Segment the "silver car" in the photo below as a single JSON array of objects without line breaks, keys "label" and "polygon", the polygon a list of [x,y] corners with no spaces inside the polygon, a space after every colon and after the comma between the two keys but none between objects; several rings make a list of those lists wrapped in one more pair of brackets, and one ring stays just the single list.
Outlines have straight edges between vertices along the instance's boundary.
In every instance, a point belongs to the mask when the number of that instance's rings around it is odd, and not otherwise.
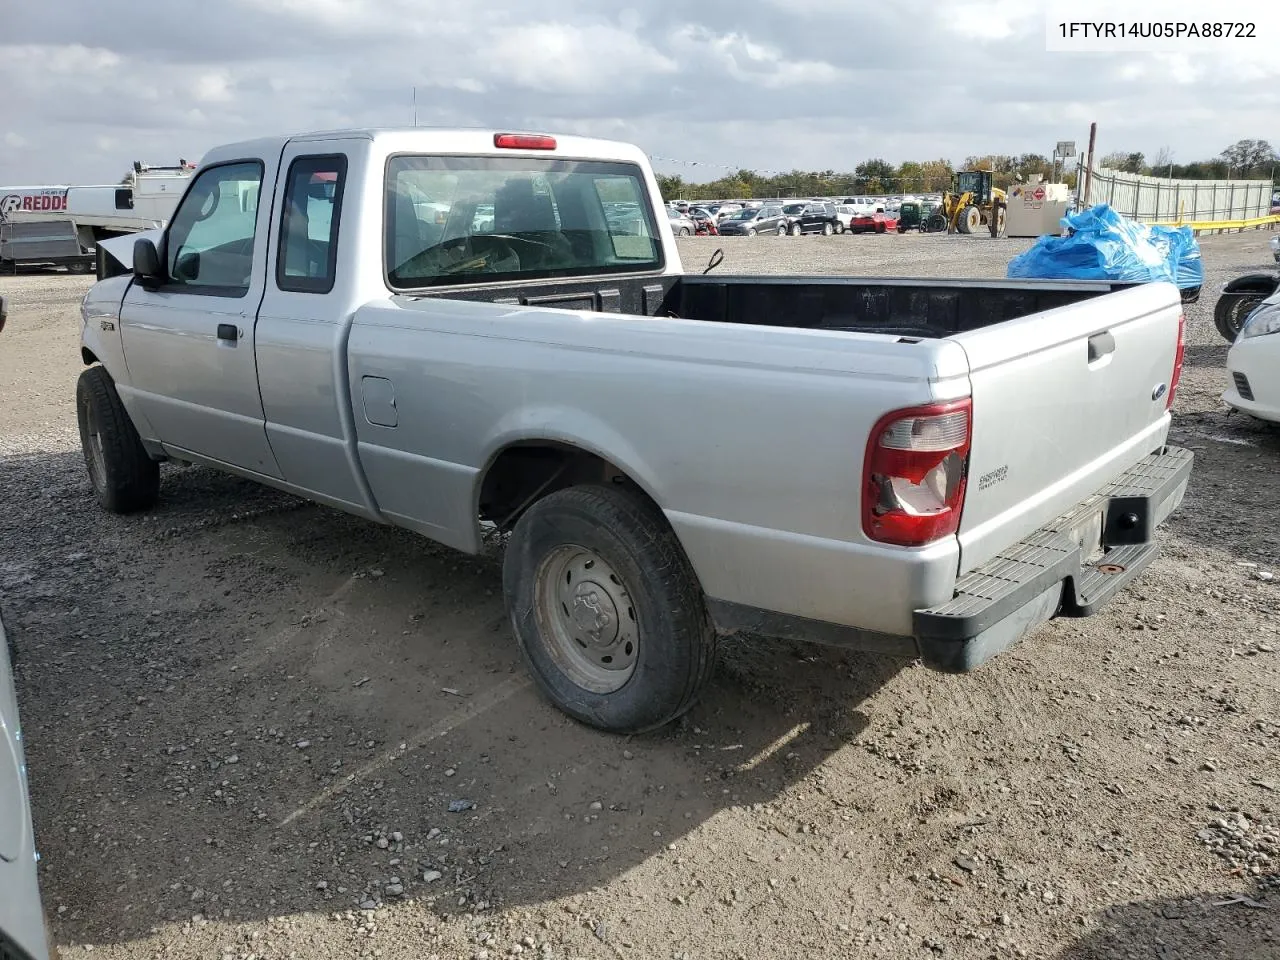
[{"label": "silver car", "polygon": [[668,207],[667,210],[669,219],[673,233],[677,236],[692,236],[695,232],[695,223],[686,215],[673,207]]}]

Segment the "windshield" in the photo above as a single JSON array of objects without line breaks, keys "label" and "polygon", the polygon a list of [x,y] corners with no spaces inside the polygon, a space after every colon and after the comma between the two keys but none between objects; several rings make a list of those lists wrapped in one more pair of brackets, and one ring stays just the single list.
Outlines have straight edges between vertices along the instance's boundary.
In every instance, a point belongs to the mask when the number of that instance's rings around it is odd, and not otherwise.
[{"label": "windshield", "polygon": [[[436,285],[649,270],[663,266],[662,250],[640,168],[632,163],[508,157],[420,156],[394,156],[387,165],[385,254],[388,281],[393,288],[409,289]],[[681,215],[673,210],[667,214],[674,219]]]},{"label": "windshield", "polygon": [[797,215],[804,212],[806,208],[806,204],[791,204],[783,207],[783,212],[789,215]]},{"label": "windshield", "polygon": [[742,209],[732,214],[728,219],[735,220],[746,220],[755,218],[760,211],[749,209]]}]

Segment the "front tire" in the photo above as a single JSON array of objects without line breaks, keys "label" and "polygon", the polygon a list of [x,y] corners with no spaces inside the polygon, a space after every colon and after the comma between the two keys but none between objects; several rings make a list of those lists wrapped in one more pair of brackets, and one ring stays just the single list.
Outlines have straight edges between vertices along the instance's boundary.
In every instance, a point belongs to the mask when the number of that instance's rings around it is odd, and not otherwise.
[{"label": "front tire", "polygon": [[963,234],[972,234],[976,232],[981,224],[981,213],[977,206],[970,205],[961,211],[957,224],[959,232]]},{"label": "front tire", "polygon": [[802,232],[802,228],[800,224],[796,223],[791,226],[790,231],[790,235],[795,237],[801,236]]},{"label": "front tire", "polygon": [[149,509],[157,502],[159,491],[159,464],[149,456],[116,391],[113,380],[102,366],[93,366],[83,371],[78,379],[76,395],[80,437],[90,481],[99,504],[108,511],[123,514]]},{"label": "front tire", "polygon": [[824,236],[830,236],[833,234],[834,230],[833,226],[829,223],[825,223],[822,232]]},{"label": "front tire", "polygon": [[753,228],[749,228],[746,232],[747,237],[753,237],[757,236],[757,231]]},{"label": "front tire", "polygon": [[513,528],[504,559],[502,584],[514,632],[526,664],[544,693],[555,706],[581,722],[610,732],[637,733],[660,727],[688,711],[712,676],[717,641],[695,573],[663,514],[638,492],[615,486],[585,485],[560,490],[535,503]]},{"label": "front tire", "polygon": [[1215,306],[1214,317],[1215,326],[1222,337],[1232,344],[1236,341],[1248,315],[1269,295],[1261,293],[1255,295],[1233,296],[1229,294],[1221,296]]},{"label": "front tire", "polygon": [[681,227],[679,231],[679,236],[684,237],[690,236],[692,232],[686,227]]}]

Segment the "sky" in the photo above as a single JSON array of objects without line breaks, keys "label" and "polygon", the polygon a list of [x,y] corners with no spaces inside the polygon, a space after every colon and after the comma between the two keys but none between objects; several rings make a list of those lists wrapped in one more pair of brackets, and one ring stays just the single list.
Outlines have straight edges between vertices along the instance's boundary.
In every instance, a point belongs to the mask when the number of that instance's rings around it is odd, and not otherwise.
[{"label": "sky", "polygon": [[532,129],[635,141],[654,158],[656,169],[695,181],[713,180],[731,168],[850,170],[863,159],[916,160],[1027,152],[1050,154],[1059,140],[1074,140],[1083,151],[1091,120],[1099,124],[1098,152],[1171,149],[1177,162],[1208,158],[1242,137],[1280,141],[1280,59],[1277,45],[1187,53],[1058,53],[1045,51],[1045,8],[1034,0],[727,0],[616,2],[612,0],[203,0],[0,0],[0,186],[118,182],[135,160],[158,165],[198,159],[210,146],[255,136],[345,127],[412,125],[417,87],[417,121],[424,125]]}]

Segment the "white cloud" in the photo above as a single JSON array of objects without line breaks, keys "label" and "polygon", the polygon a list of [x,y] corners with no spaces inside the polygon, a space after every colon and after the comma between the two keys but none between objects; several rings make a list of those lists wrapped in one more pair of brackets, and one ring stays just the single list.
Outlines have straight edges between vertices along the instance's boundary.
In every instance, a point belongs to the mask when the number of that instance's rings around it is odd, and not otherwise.
[{"label": "white cloud", "polygon": [[508,80],[528,89],[584,94],[604,86],[637,86],[650,82],[655,75],[674,73],[678,69],[675,61],[630,33],[607,25],[580,26],[560,23],[535,23],[509,26],[496,31],[484,46],[482,60],[492,77]]}]

